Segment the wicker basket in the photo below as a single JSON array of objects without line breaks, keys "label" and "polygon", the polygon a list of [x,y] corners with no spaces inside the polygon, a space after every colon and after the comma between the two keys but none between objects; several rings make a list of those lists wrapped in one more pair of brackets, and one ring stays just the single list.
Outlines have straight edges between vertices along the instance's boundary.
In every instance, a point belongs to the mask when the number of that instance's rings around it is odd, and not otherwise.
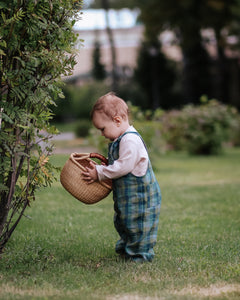
[{"label": "wicker basket", "polygon": [[97,163],[90,158],[95,158],[99,159],[107,165],[107,159],[103,156],[97,153],[72,153],[62,169],[60,176],[60,181],[64,188],[73,196],[80,201],[86,204],[93,204],[98,202],[104,198],[110,193],[112,188],[112,184],[111,180],[109,180],[88,184],[83,180],[81,175],[82,171],[85,171],[85,167],[89,166],[91,161]]}]

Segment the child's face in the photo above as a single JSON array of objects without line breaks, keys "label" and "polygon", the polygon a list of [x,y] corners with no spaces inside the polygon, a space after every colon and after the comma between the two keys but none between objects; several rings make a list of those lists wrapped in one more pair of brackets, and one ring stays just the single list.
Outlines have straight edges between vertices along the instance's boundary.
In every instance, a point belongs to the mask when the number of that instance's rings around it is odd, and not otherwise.
[{"label": "child's face", "polygon": [[108,118],[104,113],[100,112],[95,112],[92,119],[93,123],[94,126],[101,131],[102,136],[103,136],[111,141],[115,140],[117,138],[122,134],[125,132],[125,126],[123,129],[124,120],[120,117],[115,117],[112,119]]}]

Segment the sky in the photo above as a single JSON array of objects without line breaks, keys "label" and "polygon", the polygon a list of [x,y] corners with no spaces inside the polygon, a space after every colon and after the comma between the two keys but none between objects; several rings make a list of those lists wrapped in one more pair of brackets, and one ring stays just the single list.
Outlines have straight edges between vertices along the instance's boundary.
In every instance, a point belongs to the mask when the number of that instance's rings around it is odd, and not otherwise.
[{"label": "sky", "polygon": [[[102,9],[86,9],[81,11],[81,16],[80,20],[75,23],[74,28],[76,30],[91,30],[102,29],[106,28],[106,20],[105,11]],[[110,27],[114,29],[119,28],[129,28],[135,26],[137,22],[137,18],[139,14],[139,10],[131,10],[124,8],[125,9],[118,10],[114,10],[110,9],[109,12],[109,17]]]}]

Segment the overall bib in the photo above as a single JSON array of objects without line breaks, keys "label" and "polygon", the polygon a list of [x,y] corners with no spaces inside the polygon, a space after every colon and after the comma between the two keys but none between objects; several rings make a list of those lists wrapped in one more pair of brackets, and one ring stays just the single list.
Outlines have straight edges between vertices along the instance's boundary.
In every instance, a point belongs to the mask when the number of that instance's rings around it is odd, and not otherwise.
[{"label": "overall bib", "polygon": [[[147,172],[144,176],[135,176],[130,173],[122,177],[113,180],[113,184],[114,216],[114,225],[121,239],[116,244],[116,253],[123,254],[126,258],[130,258],[135,261],[151,261],[154,256],[154,252],[153,248],[156,243],[161,201],[161,191],[152,169],[151,164],[149,160]],[[129,131],[120,136],[117,140],[109,144],[108,160],[110,165],[119,158],[119,145],[122,138],[125,134],[136,134],[141,138],[138,132],[133,131]]]}]

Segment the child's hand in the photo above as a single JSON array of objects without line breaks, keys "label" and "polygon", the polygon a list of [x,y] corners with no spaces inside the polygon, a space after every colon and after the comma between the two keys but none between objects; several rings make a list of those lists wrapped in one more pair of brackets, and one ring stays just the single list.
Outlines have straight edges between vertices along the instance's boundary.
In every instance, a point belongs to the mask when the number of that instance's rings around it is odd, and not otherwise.
[{"label": "child's hand", "polygon": [[90,162],[90,167],[86,167],[86,171],[82,171],[83,180],[85,180],[88,184],[89,182],[89,184],[94,182],[98,180],[98,175],[96,169],[96,165],[92,162]]}]

